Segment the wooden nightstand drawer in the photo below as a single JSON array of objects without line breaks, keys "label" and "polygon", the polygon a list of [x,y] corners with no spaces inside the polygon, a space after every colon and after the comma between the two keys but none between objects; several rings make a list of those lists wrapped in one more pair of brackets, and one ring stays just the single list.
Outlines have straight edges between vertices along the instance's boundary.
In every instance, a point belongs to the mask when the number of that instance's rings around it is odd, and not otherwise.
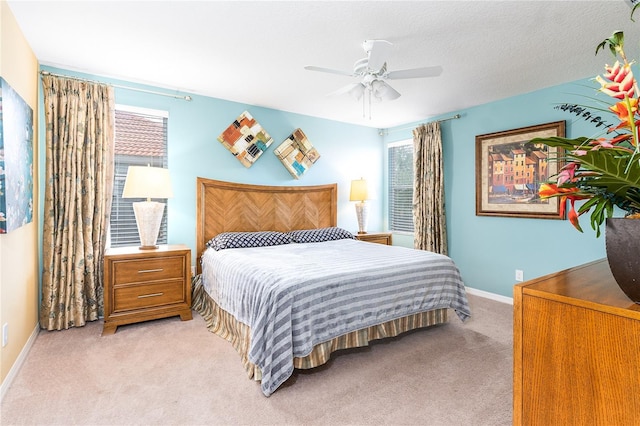
[{"label": "wooden nightstand drawer", "polygon": [[184,256],[178,257],[166,257],[150,259],[143,259],[123,260],[115,261],[113,265],[114,271],[114,285],[116,285],[139,282],[144,282],[162,279],[178,279],[184,277]]},{"label": "wooden nightstand drawer", "polygon": [[136,247],[123,247],[106,249],[104,260],[104,316],[103,335],[114,334],[118,326],[128,324],[179,315],[182,320],[192,320],[191,301],[191,250],[183,245],[162,245],[156,249],[148,250],[141,250]]},{"label": "wooden nightstand drawer", "polygon": [[147,284],[131,286],[119,286],[114,289],[114,313],[131,310],[177,303],[184,302],[185,298],[183,281],[178,280],[172,281],[164,281],[151,284]]},{"label": "wooden nightstand drawer", "polygon": [[358,240],[386,245],[392,245],[392,233],[366,233],[364,234],[357,234],[355,235]]}]

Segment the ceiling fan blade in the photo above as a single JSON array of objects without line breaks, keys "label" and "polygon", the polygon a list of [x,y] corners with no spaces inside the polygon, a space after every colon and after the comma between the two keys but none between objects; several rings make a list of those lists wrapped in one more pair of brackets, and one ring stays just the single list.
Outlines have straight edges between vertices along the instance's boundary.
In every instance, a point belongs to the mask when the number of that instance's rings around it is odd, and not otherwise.
[{"label": "ceiling fan blade", "polygon": [[385,82],[381,80],[376,80],[371,83],[372,96],[379,100],[394,100],[400,97],[402,95]]},{"label": "ceiling fan blade", "polygon": [[434,66],[430,67],[426,67],[394,71],[389,72],[384,75],[384,77],[391,80],[396,79],[406,79],[417,78],[432,77],[439,76],[443,70],[441,66]]},{"label": "ceiling fan blade", "polygon": [[349,76],[354,76],[353,72],[349,72],[345,71],[332,69],[328,68],[313,66],[305,66],[304,69],[308,70],[335,74]]},{"label": "ceiling fan blade", "polygon": [[378,72],[384,65],[387,60],[389,54],[391,50],[392,43],[385,40],[366,40],[363,44],[364,49],[368,52],[368,68],[374,72]]},{"label": "ceiling fan blade", "polygon": [[355,84],[350,84],[328,94],[327,96],[338,96],[348,94],[353,97],[357,100],[361,99],[365,89],[365,86],[361,83],[353,83]]}]

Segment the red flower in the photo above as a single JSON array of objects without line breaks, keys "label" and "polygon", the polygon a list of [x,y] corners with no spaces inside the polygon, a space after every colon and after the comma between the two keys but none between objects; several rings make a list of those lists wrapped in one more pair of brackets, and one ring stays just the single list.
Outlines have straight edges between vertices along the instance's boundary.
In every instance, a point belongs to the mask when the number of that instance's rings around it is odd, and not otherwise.
[{"label": "red flower", "polygon": [[557,185],[561,185],[567,182],[571,182],[575,176],[575,172],[579,167],[580,163],[576,162],[570,162],[563,167],[557,177]]},{"label": "red flower", "polygon": [[596,76],[596,81],[601,84],[600,91],[615,98],[620,99],[630,98],[634,96],[635,80],[630,66],[626,64],[621,66],[618,60],[613,67],[605,66],[607,72],[603,75],[604,79],[600,76]]},{"label": "red flower", "polygon": [[619,150],[623,150],[633,154],[633,150],[623,146],[618,145],[622,142],[628,140],[631,142],[632,138],[632,134],[621,134],[612,139],[599,138],[599,139],[590,141],[589,144],[593,146],[592,151],[597,150],[601,148],[616,148]]},{"label": "red flower", "polygon": [[[640,90],[632,71],[632,62],[628,61],[623,49],[624,35],[622,31],[616,31],[596,47],[596,54],[602,49],[608,48],[615,57],[620,59],[613,66],[605,65],[605,72],[594,79],[600,84],[598,91],[614,98],[609,107],[597,107],[596,110],[611,113],[620,121],[614,125],[606,125],[607,131],[594,136],[570,138],[560,137],[537,138],[531,139],[533,144],[542,144],[564,150],[561,157],[568,161],[554,177],[554,183],[548,183],[540,187],[539,194],[542,199],[554,197],[558,197],[560,202],[560,214],[564,216],[568,199],[571,206],[567,218],[577,230],[582,231],[578,221],[580,215],[590,212],[591,226],[596,232],[596,237],[600,235],[600,230],[606,218],[612,217],[617,207],[631,214],[640,212],[640,201],[638,197],[640,186],[638,179],[640,171]],[[576,200],[586,200],[576,212],[575,204]],[[600,126],[602,121],[599,117],[590,120]],[[583,114],[584,119],[590,119],[593,114]],[[584,109],[577,108],[581,115]]]},{"label": "red flower", "polygon": [[560,187],[555,184],[550,184],[548,183],[540,185],[539,194],[542,199],[553,197],[560,197],[560,215],[564,217],[566,209],[566,199],[570,201],[571,208],[568,214],[568,218],[570,222],[578,231],[583,232],[578,220],[579,215],[575,209],[575,201],[592,198],[590,195],[581,195],[579,192],[579,188],[575,187]]}]

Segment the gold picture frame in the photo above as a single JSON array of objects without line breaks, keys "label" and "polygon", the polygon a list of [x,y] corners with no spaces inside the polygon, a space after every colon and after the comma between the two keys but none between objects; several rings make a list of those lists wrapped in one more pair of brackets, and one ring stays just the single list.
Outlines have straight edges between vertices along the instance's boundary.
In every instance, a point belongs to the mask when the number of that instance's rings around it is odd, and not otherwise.
[{"label": "gold picture frame", "polygon": [[542,200],[538,195],[539,185],[558,173],[562,166],[562,149],[545,146],[528,144],[531,139],[538,137],[565,137],[565,121],[554,122],[476,136],[476,216],[493,216],[552,219],[565,219],[560,213],[560,203],[558,198]]}]

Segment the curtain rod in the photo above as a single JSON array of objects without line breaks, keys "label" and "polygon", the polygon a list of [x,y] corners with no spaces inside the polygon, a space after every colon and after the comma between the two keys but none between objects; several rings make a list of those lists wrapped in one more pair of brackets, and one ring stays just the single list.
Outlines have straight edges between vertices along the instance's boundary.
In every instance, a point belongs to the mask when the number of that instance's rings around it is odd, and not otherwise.
[{"label": "curtain rod", "polygon": [[[453,116],[433,121],[436,122],[440,122],[457,119],[461,118],[461,114],[455,114]],[[408,127],[399,128],[391,130],[391,132],[403,131],[404,130],[413,129],[423,124],[429,124],[427,123],[423,123],[416,126],[406,126]],[[379,135],[382,136],[390,134],[388,129],[380,129],[379,131]]]},{"label": "curtain rod", "polygon": [[113,87],[152,94],[170,97],[178,99],[182,99],[186,101],[191,101],[193,97],[186,95],[188,96],[177,95],[168,93],[149,90],[143,89],[127,86],[106,83],[94,80],[90,80],[82,78],[53,73],[45,70],[41,70],[40,74],[44,76],[48,75],[82,81],[101,84],[108,84]]}]

